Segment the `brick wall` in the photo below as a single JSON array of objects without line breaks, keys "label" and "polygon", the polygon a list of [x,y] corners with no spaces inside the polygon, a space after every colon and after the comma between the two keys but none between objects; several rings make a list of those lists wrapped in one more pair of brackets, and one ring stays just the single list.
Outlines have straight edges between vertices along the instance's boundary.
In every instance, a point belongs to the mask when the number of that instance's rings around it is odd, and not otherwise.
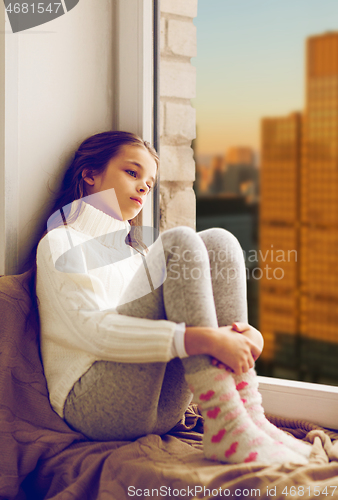
[{"label": "brick wall", "polygon": [[193,19],[197,14],[197,0],[161,0],[161,66],[160,70],[161,122],[161,140],[160,144],[161,162],[160,177],[161,187],[160,191],[161,231],[180,225],[184,225],[195,228],[196,210],[195,194],[192,188],[195,177],[195,165],[191,143],[195,137],[196,129],[196,122],[195,111],[191,104],[190,99],[195,97],[196,87],[196,72],[189,59],[196,56],[196,29],[193,23]]}]

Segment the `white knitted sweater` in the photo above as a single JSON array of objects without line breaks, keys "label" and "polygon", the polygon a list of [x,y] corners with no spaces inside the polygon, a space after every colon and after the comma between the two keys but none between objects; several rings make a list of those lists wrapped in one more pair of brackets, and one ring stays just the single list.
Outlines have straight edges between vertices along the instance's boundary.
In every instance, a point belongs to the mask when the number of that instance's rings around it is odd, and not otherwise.
[{"label": "white knitted sweater", "polygon": [[[143,265],[142,256],[125,244],[125,238],[130,230],[129,222],[116,220],[90,205],[83,202],[83,208],[75,222],[52,230],[43,237],[38,246],[37,253],[37,281],[36,290],[38,299],[41,328],[41,352],[51,405],[62,418],[65,400],[74,383],[85,373],[96,360],[103,360],[123,362],[168,362],[172,357],[172,347],[177,323],[165,320],[154,320],[131,317],[118,314],[116,309],[119,299],[140,265]],[[113,256],[111,264],[107,265],[107,252]],[[74,201],[72,209],[77,205]],[[130,257],[126,258],[126,251]],[[84,244],[90,240],[90,244]]]}]

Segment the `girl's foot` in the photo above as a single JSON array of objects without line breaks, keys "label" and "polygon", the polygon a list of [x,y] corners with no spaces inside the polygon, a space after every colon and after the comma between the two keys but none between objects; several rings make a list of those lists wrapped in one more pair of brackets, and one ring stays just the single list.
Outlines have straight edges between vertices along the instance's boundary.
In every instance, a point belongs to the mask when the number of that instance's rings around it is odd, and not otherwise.
[{"label": "girl's foot", "polygon": [[289,448],[307,458],[309,457],[312,449],[312,445],[287,434],[272,424],[266,419],[262,405],[262,397],[258,389],[258,379],[255,371],[253,368],[241,375],[233,375],[237,390],[248,414],[256,425],[273,439],[282,443]]},{"label": "girl's foot", "polygon": [[186,379],[194,395],[193,402],[198,404],[204,419],[204,435],[203,439],[204,453],[207,458],[227,463],[235,463],[256,462],[270,464],[291,462],[299,464],[304,464],[308,462],[305,457],[293,451],[268,435],[254,424],[248,414],[242,402],[233,377],[229,372],[211,366],[206,369],[193,373],[186,373]]}]

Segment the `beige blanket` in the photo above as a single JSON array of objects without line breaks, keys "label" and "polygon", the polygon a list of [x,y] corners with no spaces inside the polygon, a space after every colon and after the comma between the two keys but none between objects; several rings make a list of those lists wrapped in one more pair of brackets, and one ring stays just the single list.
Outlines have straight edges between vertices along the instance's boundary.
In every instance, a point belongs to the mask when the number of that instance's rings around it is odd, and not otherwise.
[{"label": "beige blanket", "polygon": [[338,498],[338,436],[335,432],[319,428],[308,422],[269,417],[272,422],[297,436],[313,443],[313,452],[308,465],[298,466],[290,464],[269,466],[256,464],[227,465],[209,461],[204,458],[202,450],[202,437],[203,421],[195,406],[190,406],[183,420],[168,434],[161,436],[149,435],[132,442],[89,442],[81,434],[73,432],[50,407],[46,385],[39,354],[38,327],[34,313],[28,321],[27,316],[32,306],[29,289],[32,285],[31,276],[27,274],[15,277],[5,277],[0,280],[0,500],[34,500],[45,499],[64,500],[154,498],[232,498],[236,499],[273,498],[278,500]]}]

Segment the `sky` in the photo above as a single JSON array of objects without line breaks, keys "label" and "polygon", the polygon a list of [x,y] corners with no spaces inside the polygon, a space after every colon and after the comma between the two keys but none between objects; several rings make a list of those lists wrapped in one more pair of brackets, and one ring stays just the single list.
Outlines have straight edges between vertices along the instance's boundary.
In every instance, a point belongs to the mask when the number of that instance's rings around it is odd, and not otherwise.
[{"label": "sky", "polygon": [[338,30],[338,0],[198,0],[198,15],[193,21],[197,28],[197,57],[192,58],[192,63],[197,69],[197,85],[196,98],[191,101],[197,112],[197,131],[196,150],[197,154],[224,154],[230,146],[249,146],[259,152],[260,138],[260,121],[262,117],[285,115],[304,108],[305,92],[305,41],[308,36]]}]

